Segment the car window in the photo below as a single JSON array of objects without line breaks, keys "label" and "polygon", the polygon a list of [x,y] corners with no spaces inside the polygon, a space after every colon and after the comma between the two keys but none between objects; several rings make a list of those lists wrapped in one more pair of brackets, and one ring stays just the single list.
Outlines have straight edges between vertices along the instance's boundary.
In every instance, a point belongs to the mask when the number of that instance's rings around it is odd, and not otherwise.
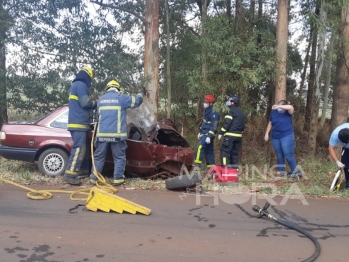
[{"label": "car window", "polygon": [[51,122],[50,126],[56,128],[67,129],[68,119],[68,115],[69,111],[67,111],[65,112],[59,116],[52,122]]}]

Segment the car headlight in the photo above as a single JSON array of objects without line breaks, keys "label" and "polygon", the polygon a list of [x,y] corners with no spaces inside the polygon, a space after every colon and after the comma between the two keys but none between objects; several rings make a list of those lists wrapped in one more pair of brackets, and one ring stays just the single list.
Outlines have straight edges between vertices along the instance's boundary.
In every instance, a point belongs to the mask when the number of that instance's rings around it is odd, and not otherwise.
[{"label": "car headlight", "polygon": [[0,140],[6,140],[6,133],[2,131],[0,131]]}]

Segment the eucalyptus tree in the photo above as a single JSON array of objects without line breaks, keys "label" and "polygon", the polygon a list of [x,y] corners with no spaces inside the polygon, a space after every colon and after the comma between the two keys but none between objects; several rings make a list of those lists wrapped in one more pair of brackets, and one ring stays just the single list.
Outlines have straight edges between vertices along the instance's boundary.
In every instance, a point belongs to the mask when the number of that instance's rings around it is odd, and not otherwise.
[{"label": "eucalyptus tree", "polygon": [[277,63],[276,70],[277,74],[275,84],[275,103],[281,100],[286,99],[286,61],[287,57],[288,35],[288,16],[289,0],[278,0],[278,11],[277,20],[276,43],[276,55]]},{"label": "eucalyptus tree", "polygon": [[156,118],[158,113],[158,101],[159,95],[158,90],[159,78],[159,0],[109,0],[103,1],[95,0],[91,0],[91,3],[101,6],[101,10],[97,10],[101,17],[109,18],[105,16],[104,10],[112,10],[111,14],[117,23],[125,30],[133,28],[138,25],[141,31],[144,32],[144,87],[148,94],[147,99],[150,107]]},{"label": "eucalyptus tree", "polygon": [[8,39],[9,31],[14,23],[13,18],[9,12],[5,1],[1,0],[0,3],[0,128],[3,123],[8,121],[7,108],[7,91],[6,70],[6,43]]},{"label": "eucalyptus tree", "polygon": [[332,130],[341,124],[347,122],[348,116],[349,94],[349,72],[348,68],[349,58],[349,1],[345,0],[343,1],[338,1],[336,6],[340,8],[340,14],[339,33],[339,41],[337,47],[337,65],[334,89],[332,110],[331,123],[331,130]]}]

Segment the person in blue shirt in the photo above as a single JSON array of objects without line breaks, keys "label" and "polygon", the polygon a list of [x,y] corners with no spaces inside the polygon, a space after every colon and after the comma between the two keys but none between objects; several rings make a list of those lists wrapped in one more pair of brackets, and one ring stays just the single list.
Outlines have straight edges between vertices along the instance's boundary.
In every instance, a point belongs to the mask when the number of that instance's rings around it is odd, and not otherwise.
[{"label": "person in blue shirt", "polygon": [[292,120],[294,111],[294,107],[285,100],[280,100],[277,104],[272,106],[272,110],[266,130],[264,139],[266,142],[269,141],[269,134],[271,130],[271,138],[273,147],[277,157],[278,174],[285,175],[285,158],[291,170],[292,171],[287,173],[288,178],[301,178],[302,176],[301,172],[296,168],[297,166],[296,159],[294,154],[295,138],[294,129],[292,124]]},{"label": "person in blue shirt", "polygon": [[[349,165],[349,123],[345,123],[335,128],[330,137],[328,150],[330,155],[332,158],[336,163],[339,168],[344,168],[344,171],[346,179],[346,186],[345,190],[349,190],[349,173],[348,169]],[[340,161],[335,150],[335,146],[339,145],[343,147],[342,149],[342,153],[340,159]]]},{"label": "person in blue shirt", "polygon": [[91,87],[92,79],[94,76],[92,69],[85,65],[76,75],[76,76],[72,82],[69,95],[69,102],[68,129],[70,132],[73,142],[73,147],[71,151],[63,179],[64,182],[72,185],[80,185],[81,183],[79,176],[89,176],[89,163],[86,152],[88,148],[87,141],[87,133],[91,131],[90,124],[90,114],[91,110],[96,108],[97,103],[89,98],[89,88]]},{"label": "person in blue shirt", "polygon": [[[98,99],[97,106],[98,116],[99,114],[97,130],[94,143],[95,147],[94,158],[95,168],[98,173],[102,173],[102,172],[109,146],[111,149],[114,161],[114,179],[112,184],[116,186],[122,185],[125,182],[124,177],[124,171],[126,163],[126,153],[127,145],[126,141],[127,137],[127,133],[126,110],[129,108],[134,108],[138,107],[142,104],[144,95],[142,92],[138,93],[135,97],[120,93],[120,84],[116,80],[112,80],[106,84],[106,93]],[[90,176],[90,181],[92,184],[96,184],[97,180],[96,176],[93,172]]]},{"label": "person in blue shirt", "polygon": [[204,109],[205,107],[204,115],[200,129],[198,133],[199,144],[196,150],[195,157],[194,161],[196,166],[201,167],[203,166],[203,158],[205,155],[206,167],[209,168],[215,164],[214,147],[214,138],[217,132],[217,126],[219,119],[219,114],[213,110],[213,105],[215,102],[215,97],[211,94],[207,94],[204,99]]}]

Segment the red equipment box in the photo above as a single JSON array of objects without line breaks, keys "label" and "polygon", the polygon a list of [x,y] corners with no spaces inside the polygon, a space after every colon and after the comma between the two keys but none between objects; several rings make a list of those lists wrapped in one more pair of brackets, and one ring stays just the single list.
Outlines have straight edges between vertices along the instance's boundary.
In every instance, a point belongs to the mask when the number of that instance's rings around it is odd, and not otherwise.
[{"label": "red equipment box", "polygon": [[233,168],[229,167],[219,166],[213,165],[215,166],[211,166],[210,170],[208,171],[208,175],[213,177],[216,181],[217,182],[238,182],[238,169]]}]

